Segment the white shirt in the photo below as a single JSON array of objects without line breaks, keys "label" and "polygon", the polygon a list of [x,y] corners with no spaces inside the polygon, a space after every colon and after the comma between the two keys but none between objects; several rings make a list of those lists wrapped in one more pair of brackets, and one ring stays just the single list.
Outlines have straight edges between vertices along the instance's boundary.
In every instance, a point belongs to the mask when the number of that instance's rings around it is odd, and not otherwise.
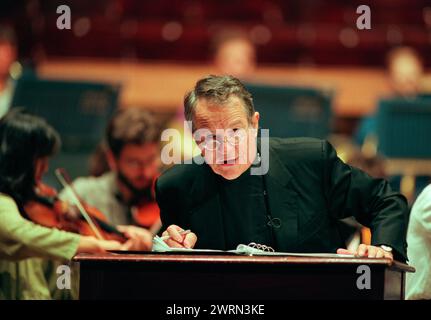
[{"label": "white shirt", "polygon": [[[134,224],[127,205],[120,201],[116,195],[119,193],[116,181],[116,175],[112,172],[108,172],[99,177],[81,177],[76,179],[72,184],[75,190],[82,200],[91,206],[95,207],[105,214],[109,222],[114,225],[127,225]],[[70,196],[64,188],[59,195],[62,200],[71,200]]]},{"label": "white shirt", "polygon": [[419,196],[413,206],[411,213],[407,235],[408,250],[407,252],[410,264],[417,269],[415,273],[407,273],[406,286],[406,299],[431,299],[431,185],[428,185]]}]

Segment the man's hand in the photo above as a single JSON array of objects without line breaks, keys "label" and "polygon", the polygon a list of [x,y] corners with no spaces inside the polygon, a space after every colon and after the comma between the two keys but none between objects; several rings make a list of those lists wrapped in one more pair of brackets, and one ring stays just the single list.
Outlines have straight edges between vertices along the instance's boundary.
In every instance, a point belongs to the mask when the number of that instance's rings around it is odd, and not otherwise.
[{"label": "man's hand", "polygon": [[136,251],[150,251],[152,247],[152,240],[153,236],[151,232],[145,229],[140,227],[127,225],[128,226],[122,225],[124,226],[117,226],[117,229],[123,233],[128,239],[122,246],[121,250]]},{"label": "man's hand", "polygon": [[167,230],[163,232],[162,236],[169,236],[170,238],[166,240],[165,241],[169,247],[180,248],[193,248],[197,240],[197,236],[193,233],[181,234],[179,233],[185,230],[180,227],[175,225],[170,225],[167,229]]},{"label": "man's hand", "polygon": [[379,258],[387,258],[393,260],[393,255],[391,252],[383,250],[382,248],[374,246],[362,244],[360,244],[357,249],[356,251],[352,250],[349,250],[341,248],[337,250],[338,255],[339,254],[352,254],[358,257]]}]

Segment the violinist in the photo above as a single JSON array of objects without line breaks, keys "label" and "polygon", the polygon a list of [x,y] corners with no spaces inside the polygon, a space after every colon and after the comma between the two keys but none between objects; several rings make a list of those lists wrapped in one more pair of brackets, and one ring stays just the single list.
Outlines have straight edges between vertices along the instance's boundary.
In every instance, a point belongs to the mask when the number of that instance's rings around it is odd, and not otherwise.
[{"label": "violinist", "polygon": [[[116,225],[133,224],[148,228],[154,235],[158,232],[161,226],[158,206],[154,196],[154,182],[159,175],[160,157],[160,130],[155,124],[155,119],[145,110],[138,108],[125,108],[117,111],[111,120],[106,131],[104,157],[109,167],[108,171],[97,177],[80,177],[73,182],[73,187],[81,198],[90,205],[97,207],[106,214],[110,223]],[[70,199],[64,190],[60,194],[61,199]]]},{"label": "violinist", "polygon": [[121,230],[126,242],[99,239],[92,235],[81,235],[76,233],[65,231],[55,227],[47,227],[30,220],[29,213],[25,211],[27,204],[35,199],[35,191],[48,167],[49,158],[59,149],[60,141],[57,132],[42,119],[19,110],[15,109],[8,112],[0,121],[0,299],[48,299],[52,298],[47,279],[44,273],[44,262],[48,260],[69,261],[76,253],[101,253],[107,250],[143,250],[148,249],[148,239],[143,236],[146,232],[134,227],[124,227]]}]

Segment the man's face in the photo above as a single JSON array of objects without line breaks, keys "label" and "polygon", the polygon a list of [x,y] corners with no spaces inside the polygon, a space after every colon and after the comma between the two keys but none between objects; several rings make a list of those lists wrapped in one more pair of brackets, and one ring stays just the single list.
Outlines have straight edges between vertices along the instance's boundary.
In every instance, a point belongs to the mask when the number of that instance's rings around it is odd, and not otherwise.
[{"label": "man's face", "polygon": [[398,57],[393,60],[390,66],[390,71],[391,81],[394,88],[398,93],[406,96],[418,94],[417,93],[420,89],[420,83],[422,79],[423,75],[423,67],[421,63],[418,59],[413,56],[407,54]]},{"label": "man's face", "polygon": [[250,123],[244,106],[242,100],[235,96],[231,96],[227,103],[221,106],[205,99],[199,99],[197,103],[195,111],[194,124],[195,129],[194,136],[197,144],[201,149],[202,154],[205,159],[206,163],[210,166],[214,173],[218,174],[229,180],[236,179],[250,167],[254,160],[256,155],[256,136],[258,125],[259,115],[257,112],[253,115],[251,123]]},{"label": "man's face", "polygon": [[158,174],[159,164],[159,146],[155,143],[149,143],[144,145],[130,144],[125,145],[119,155],[115,160],[115,166],[113,169],[122,174],[136,190],[140,190],[145,189],[150,187],[154,178]]}]

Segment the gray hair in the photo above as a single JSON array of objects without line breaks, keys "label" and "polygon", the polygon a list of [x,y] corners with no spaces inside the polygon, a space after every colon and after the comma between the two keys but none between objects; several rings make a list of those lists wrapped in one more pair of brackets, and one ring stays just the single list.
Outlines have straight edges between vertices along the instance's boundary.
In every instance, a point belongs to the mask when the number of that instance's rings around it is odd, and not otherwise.
[{"label": "gray hair", "polygon": [[[198,80],[193,90],[192,90],[185,95],[184,102],[184,114],[187,121],[191,121],[193,123],[195,110],[198,100],[202,98],[221,106],[225,105],[231,96],[233,95],[241,99],[246,110],[249,122],[250,122],[255,112],[251,94],[245,87],[240,80],[232,76],[220,76],[210,75],[199,80]],[[195,129],[194,124],[192,130]]]}]

